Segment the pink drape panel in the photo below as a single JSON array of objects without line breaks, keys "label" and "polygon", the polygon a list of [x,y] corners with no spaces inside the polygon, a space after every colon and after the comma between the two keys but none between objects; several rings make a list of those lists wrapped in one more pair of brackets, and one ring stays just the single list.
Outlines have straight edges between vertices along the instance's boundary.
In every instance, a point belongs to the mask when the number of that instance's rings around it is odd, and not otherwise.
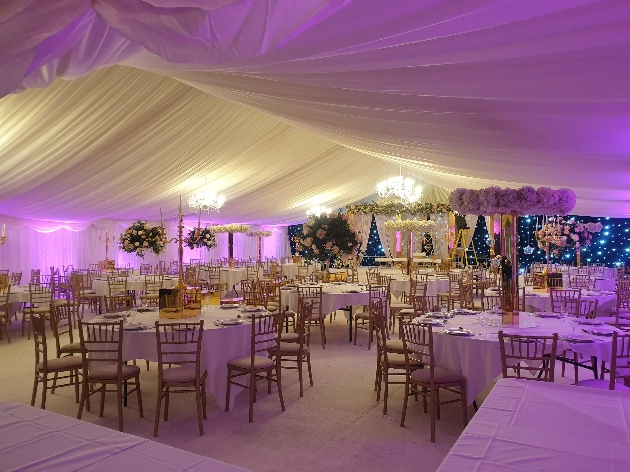
[{"label": "pink drape panel", "polygon": [[[105,244],[98,239],[105,239],[106,232],[113,241],[109,245],[109,258],[115,260],[118,266],[130,266],[137,269],[141,263],[150,263],[154,265],[161,261],[168,263],[177,258],[177,243],[168,243],[166,252],[159,256],[148,252],[143,259],[133,254],[124,253],[118,249],[116,242],[121,232],[130,222],[60,223],[11,220],[6,221],[6,244],[0,247],[0,269],[8,269],[13,272],[23,271],[22,283],[27,283],[31,269],[40,269],[48,274],[51,265],[61,269],[65,266],[72,265],[76,268],[87,268],[90,264],[105,259]],[[274,233],[271,237],[263,239],[263,257],[278,258],[290,256],[287,227],[264,227]],[[228,257],[227,233],[217,234],[217,247],[209,251],[205,250],[184,248],[184,262],[194,259],[199,259],[203,262]],[[235,258],[257,258],[257,240],[241,233],[234,236]],[[177,235],[176,223],[165,222],[168,237],[173,237]],[[185,235],[193,226],[185,227]]]}]

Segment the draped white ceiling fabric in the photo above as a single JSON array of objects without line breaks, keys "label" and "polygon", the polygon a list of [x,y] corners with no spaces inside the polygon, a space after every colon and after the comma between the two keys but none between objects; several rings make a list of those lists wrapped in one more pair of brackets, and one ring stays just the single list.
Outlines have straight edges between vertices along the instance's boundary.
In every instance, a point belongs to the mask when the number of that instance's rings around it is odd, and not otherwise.
[{"label": "draped white ceiling fabric", "polygon": [[[578,197],[576,213],[607,216],[630,215],[630,135],[630,2],[622,0],[437,0],[393,2],[382,0],[258,0],[57,0],[22,0],[0,5],[0,94],[53,85],[48,89],[7,96],[0,101],[0,213],[23,217],[80,220],[103,218],[153,217],[161,205],[174,213],[174,196],[200,187],[205,179],[227,195],[230,221],[282,223],[296,220],[308,204],[340,205],[371,196],[373,185],[404,162],[407,172],[439,188],[531,185],[573,188]],[[69,84],[54,82],[55,76],[71,80],[115,63],[172,77],[205,93],[147,73],[120,68],[102,71]]]}]

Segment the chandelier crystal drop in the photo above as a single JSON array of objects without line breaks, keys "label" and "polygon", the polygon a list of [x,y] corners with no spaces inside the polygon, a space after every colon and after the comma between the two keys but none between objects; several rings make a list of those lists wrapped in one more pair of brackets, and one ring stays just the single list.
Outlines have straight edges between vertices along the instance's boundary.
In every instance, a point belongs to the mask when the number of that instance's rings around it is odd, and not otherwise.
[{"label": "chandelier crystal drop", "polygon": [[203,190],[189,197],[188,204],[190,209],[197,211],[203,211],[207,212],[214,211],[218,211],[225,204],[225,197],[218,195],[214,192]]},{"label": "chandelier crystal drop", "polygon": [[332,209],[322,206],[314,206],[309,209],[306,212],[307,217],[314,216],[318,216],[324,214],[328,215],[327,214],[331,213]]},{"label": "chandelier crystal drop", "polygon": [[415,186],[414,180],[410,178],[403,178],[401,169],[401,175],[390,178],[377,184],[377,192],[380,198],[386,199],[391,198],[399,199],[401,203],[407,205],[415,203],[419,201],[422,195],[422,186]]}]

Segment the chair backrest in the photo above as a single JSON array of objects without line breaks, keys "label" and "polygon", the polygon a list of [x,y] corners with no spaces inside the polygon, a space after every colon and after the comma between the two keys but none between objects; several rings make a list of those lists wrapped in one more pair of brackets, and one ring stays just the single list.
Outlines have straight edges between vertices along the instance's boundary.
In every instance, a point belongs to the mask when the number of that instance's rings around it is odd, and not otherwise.
[{"label": "chair backrest", "polygon": [[79,319],[78,326],[82,355],[84,373],[87,374],[89,368],[98,367],[102,365],[116,363],[117,367],[117,378],[120,382],[122,378],[122,370],[123,322],[122,320],[115,322],[85,322]]},{"label": "chair backrest", "polygon": [[241,289],[243,298],[245,302],[248,306],[256,306],[263,305],[263,294],[258,285],[258,283],[253,280],[241,280]]},{"label": "chair backrest", "polygon": [[318,316],[322,315],[322,286],[298,286],[298,300],[304,304],[312,302],[312,315],[316,315]]},{"label": "chair backrest", "polygon": [[10,279],[8,274],[4,273],[0,273],[0,287],[5,287],[9,285],[10,285]]},{"label": "chair backrest", "polygon": [[131,307],[130,300],[129,296],[125,295],[114,295],[105,297],[106,307],[106,311],[109,313],[121,312],[129,310]]},{"label": "chair backrest", "polygon": [[194,286],[198,285],[199,275],[199,267],[196,265],[191,265],[186,267],[185,266],[183,282],[190,286]]},{"label": "chair backrest", "polygon": [[30,283],[33,284],[39,284],[40,281],[41,271],[40,269],[31,269]]},{"label": "chair backrest", "polygon": [[497,307],[500,309],[502,306],[502,299],[501,288],[497,291],[490,291],[483,287],[481,295],[481,304],[482,310],[488,310]]},{"label": "chair backrest", "polygon": [[33,314],[31,317],[31,325],[33,333],[33,337],[35,346],[35,366],[43,362],[44,367],[44,371],[46,371],[48,358],[45,323],[45,318],[44,314]]},{"label": "chair backrest", "polygon": [[69,339],[69,343],[74,343],[73,330],[73,313],[69,304],[51,304],[50,322],[53,334],[55,338],[56,344],[57,357],[61,357],[61,346],[65,343],[62,343],[61,338],[67,334]]},{"label": "chair backrest", "polygon": [[108,276],[107,279],[108,283],[109,295],[111,297],[115,295],[126,295],[127,291],[128,277]]},{"label": "chair backrest", "polygon": [[383,301],[384,307],[387,307],[389,296],[389,290],[388,286],[380,285],[369,285],[368,290],[369,300],[368,305],[371,305],[374,300],[379,299]]},{"label": "chair backrest", "polygon": [[580,302],[577,314],[578,317],[583,316],[586,318],[595,318],[597,313],[598,305],[598,299],[592,300],[581,299]]},{"label": "chair backrest", "polygon": [[[554,382],[554,371],[557,348],[558,333],[555,333],[551,336],[525,336],[518,334],[506,334],[501,329],[498,333],[501,356],[503,376],[505,378],[520,378],[550,382]],[[523,371],[528,372],[532,377],[522,377]],[[520,365],[524,360],[527,364],[526,366]]]},{"label": "chair backrest", "polygon": [[614,391],[616,380],[623,377],[626,382],[630,377],[630,333],[621,334],[614,331],[612,339],[612,353],[610,365],[610,378],[609,389]]},{"label": "chair backrest", "polygon": [[434,370],[435,364],[433,350],[433,339],[432,326],[428,324],[414,323],[413,321],[401,320],[402,327],[400,331],[405,358],[406,369],[410,372],[410,365],[414,362],[429,368],[430,384],[434,385]]},{"label": "chair backrest", "polygon": [[29,288],[30,308],[34,307],[35,304],[50,303],[52,298],[52,293],[49,288],[43,285],[30,283]]},{"label": "chair backrest", "polygon": [[149,264],[140,264],[140,275],[147,275],[152,273],[152,264],[148,263]]},{"label": "chair backrest", "polygon": [[569,315],[577,316],[580,304],[580,290],[562,289],[556,289],[550,288],[549,291],[552,312],[559,313],[564,309]]},{"label": "chair backrest", "polygon": [[10,294],[11,287],[12,286],[9,285],[5,286],[0,286],[0,309],[3,309],[5,314],[9,315],[9,309],[8,302]]},{"label": "chair backrest", "polygon": [[164,368],[164,364],[177,364],[181,366],[189,366],[194,365],[196,378],[198,381],[200,377],[200,360],[202,344],[204,320],[193,323],[184,322],[180,323],[165,323],[155,322],[155,329],[157,342],[158,362],[158,371],[161,376]]},{"label": "chair backrest", "polygon": [[368,284],[378,284],[379,271],[377,267],[372,269],[368,269],[367,274],[366,272]]},{"label": "chair backrest", "polygon": [[275,314],[252,314],[251,323],[251,365],[254,365],[254,358],[257,353],[264,352],[266,358],[269,347],[279,351],[281,337],[283,325],[283,317],[281,313]]},{"label": "chair backrest", "polygon": [[298,342],[302,350],[303,346],[310,346],[310,332],[311,326],[310,319],[312,314],[312,310],[313,306],[311,302],[304,303],[301,299],[298,302],[297,324]]},{"label": "chair backrest", "polygon": [[162,275],[145,275],[145,292],[150,293],[159,293],[159,290],[163,288],[164,276]]},{"label": "chair backrest", "polygon": [[19,286],[21,282],[22,276],[22,272],[13,272],[10,277],[10,284],[14,286]]},{"label": "chair backrest", "polygon": [[569,287],[586,288],[591,287],[591,278],[589,274],[584,275],[579,273],[578,275],[570,276],[569,279]]},{"label": "chair backrest", "polygon": [[459,298],[460,308],[469,309],[474,309],[473,290],[472,279],[469,280],[471,281],[466,283],[460,280],[459,285]]},{"label": "chair backrest", "polygon": [[387,354],[386,343],[388,335],[387,329],[387,318],[385,315],[384,305],[382,299],[375,299],[370,303],[369,308],[371,317],[372,317],[376,333],[376,340],[379,351],[379,354],[384,356],[384,364],[387,365]]}]

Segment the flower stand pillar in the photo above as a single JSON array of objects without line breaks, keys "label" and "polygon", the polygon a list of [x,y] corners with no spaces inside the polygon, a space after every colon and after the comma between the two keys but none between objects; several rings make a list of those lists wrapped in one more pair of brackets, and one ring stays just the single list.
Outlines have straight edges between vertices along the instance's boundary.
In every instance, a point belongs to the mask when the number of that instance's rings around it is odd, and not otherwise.
[{"label": "flower stand pillar", "polygon": [[578,268],[582,267],[581,260],[581,249],[582,248],[578,247],[576,249],[576,264]]},{"label": "flower stand pillar", "polygon": [[262,262],[262,237],[260,236],[258,236],[258,258],[257,258],[259,263]]},{"label": "flower stand pillar", "polygon": [[490,228],[488,228],[489,238],[491,239],[491,243],[489,247],[489,253],[490,259],[494,258],[495,256],[495,242],[494,225],[495,215],[491,215],[490,218]]},{"label": "flower stand pillar", "polygon": [[230,232],[228,232],[228,252],[229,264],[229,268],[233,268],[234,266],[233,248],[234,238],[234,233]]},{"label": "flower stand pillar", "polygon": [[519,324],[519,302],[518,279],[518,239],[517,235],[518,213],[514,211],[507,215],[502,215],[501,247],[504,248],[504,258],[502,262],[502,318],[503,324]]}]

